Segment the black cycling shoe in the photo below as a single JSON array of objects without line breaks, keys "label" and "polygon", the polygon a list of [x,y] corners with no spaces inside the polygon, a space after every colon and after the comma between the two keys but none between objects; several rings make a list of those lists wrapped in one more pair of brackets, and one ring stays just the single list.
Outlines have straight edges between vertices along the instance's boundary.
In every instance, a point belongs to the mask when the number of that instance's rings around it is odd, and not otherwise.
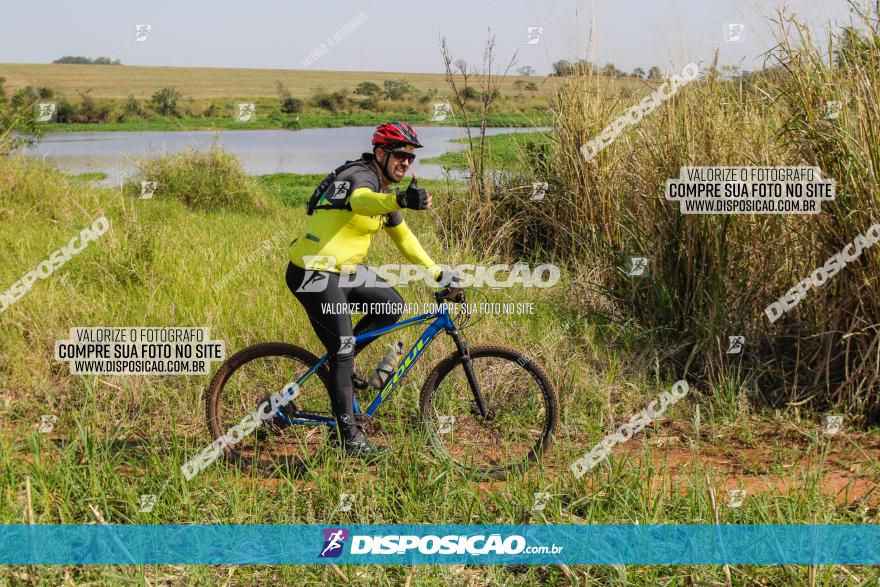
[{"label": "black cycling shoe", "polygon": [[376,456],[383,455],[389,451],[388,447],[378,444],[372,442],[362,430],[359,430],[355,437],[343,441],[343,449],[346,454],[352,456]]},{"label": "black cycling shoe", "polygon": [[[371,442],[366,434],[360,426],[358,426],[354,435],[348,439],[343,435],[342,444],[343,452],[348,456],[364,456],[366,457],[383,455],[388,452],[388,447]],[[335,426],[330,429],[329,443],[334,446],[339,446],[338,432]]]}]

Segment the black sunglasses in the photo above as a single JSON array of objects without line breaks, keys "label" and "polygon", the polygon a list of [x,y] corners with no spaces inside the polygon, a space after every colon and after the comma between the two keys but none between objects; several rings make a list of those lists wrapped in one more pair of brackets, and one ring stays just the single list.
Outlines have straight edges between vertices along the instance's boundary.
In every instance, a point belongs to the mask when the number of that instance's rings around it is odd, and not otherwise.
[{"label": "black sunglasses", "polygon": [[416,158],[415,154],[410,152],[393,150],[388,152],[398,158],[411,162]]}]

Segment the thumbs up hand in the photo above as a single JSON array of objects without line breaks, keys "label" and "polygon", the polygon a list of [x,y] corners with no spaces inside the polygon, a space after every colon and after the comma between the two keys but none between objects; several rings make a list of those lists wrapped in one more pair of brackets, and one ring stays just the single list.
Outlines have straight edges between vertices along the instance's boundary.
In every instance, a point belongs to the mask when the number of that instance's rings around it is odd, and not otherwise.
[{"label": "thumbs up hand", "polygon": [[414,172],[411,181],[405,192],[398,190],[397,197],[397,201],[401,208],[408,208],[416,210],[423,210],[431,207],[431,198],[427,191],[417,186],[418,178]]}]

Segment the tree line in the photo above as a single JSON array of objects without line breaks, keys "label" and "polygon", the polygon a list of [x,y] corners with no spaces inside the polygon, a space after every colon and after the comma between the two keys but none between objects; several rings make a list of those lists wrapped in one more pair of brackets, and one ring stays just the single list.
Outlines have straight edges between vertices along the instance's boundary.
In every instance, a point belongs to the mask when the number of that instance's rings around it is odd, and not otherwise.
[{"label": "tree line", "polygon": [[619,69],[610,63],[600,67],[596,64],[584,59],[573,62],[565,59],[561,59],[552,64],[553,71],[552,76],[567,76],[575,73],[592,74],[597,73],[604,76],[613,77],[629,77],[641,79],[658,80],[663,78],[662,70],[657,66],[652,66],[646,71],[640,67],[636,67],[631,73],[627,73]]},{"label": "tree line", "polygon": [[100,56],[93,59],[88,57],[80,56],[64,56],[51,62],[54,64],[88,64],[111,65],[121,65],[120,59],[112,60],[108,57]]}]

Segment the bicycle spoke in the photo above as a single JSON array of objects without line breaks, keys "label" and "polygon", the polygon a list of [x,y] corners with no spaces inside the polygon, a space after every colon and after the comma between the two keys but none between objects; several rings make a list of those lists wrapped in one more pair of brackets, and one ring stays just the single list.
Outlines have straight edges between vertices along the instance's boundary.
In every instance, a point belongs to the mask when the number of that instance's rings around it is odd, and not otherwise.
[{"label": "bicycle spoke", "polygon": [[547,435],[548,421],[556,419],[555,405],[552,416],[547,415],[546,398],[537,376],[528,368],[516,363],[509,351],[493,353],[472,353],[471,366],[487,408],[486,418],[481,415],[462,362],[458,362],[436,385],[430,404],[430,412],[424,415],[433,428],[432,434],[434,445],[460,465],[484,472],[501,470],[526,461],[533,457]]},{"label": "bicycle spoke", "polygon": [[[308,361],[269,350],[260,356],[249,357],[240,362],[222,384],[222,389],[215,392],[214,417],[219,432],[224,434],[274,394],[285,388],[288,383],[296,380],[310,368]],[[327,427],[323,425],[288,424],[280,417],[268,421],[234,445],[230,456],[241,463],[262,468],[285,467],[303,468],[325,443]],[[298,391],[297,396],[280,410],[289,418],[308,419],[296,413],[309,413],[326,416],[330,413],[329,401],[322,380],[314,374]]]}]

